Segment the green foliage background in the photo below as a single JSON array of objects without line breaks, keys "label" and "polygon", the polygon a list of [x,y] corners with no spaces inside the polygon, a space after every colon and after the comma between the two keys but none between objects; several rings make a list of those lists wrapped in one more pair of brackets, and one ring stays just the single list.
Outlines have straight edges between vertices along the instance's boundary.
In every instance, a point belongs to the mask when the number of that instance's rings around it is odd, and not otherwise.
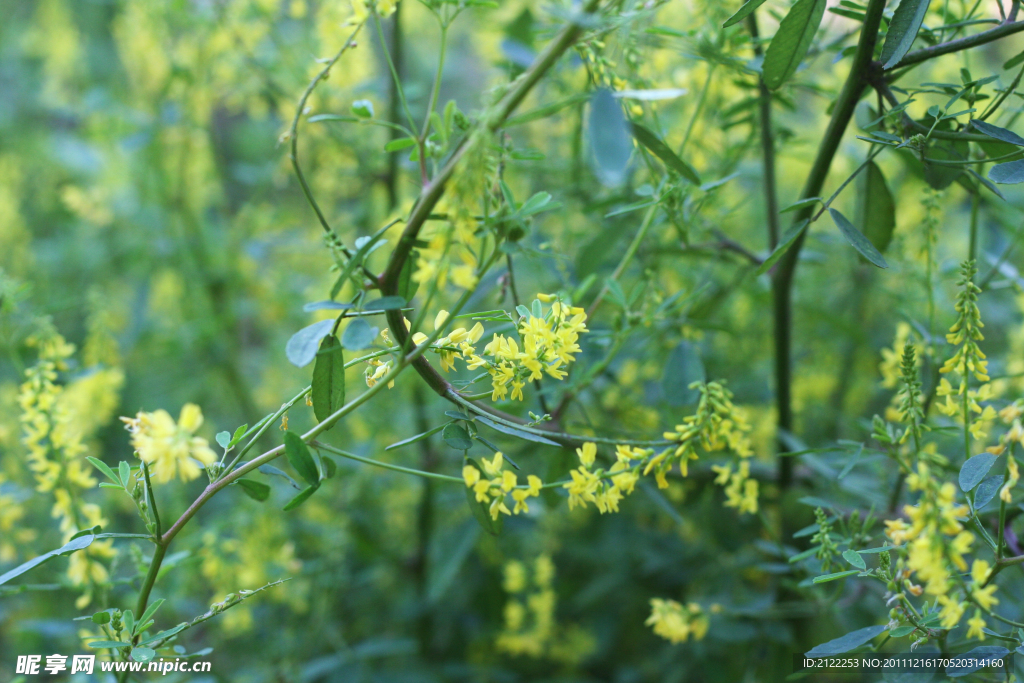
[{"label": "green foliage background", "polygon": [[[741,516],[727,507],[706,461],[662,491],[646,480],[616,515],[569,509],[554,492],[492,537],[474,521],[461,488],[338,459],[338,472],[301,509],[280,511],[293,492],[280,478],[259,476],[275,490],[263,505],[230,488],[214,499],[179,537],[154,596],[163,597],[162,628],[195,617],[229,593],[291,578],[186,634],[188,652],[212,646],[213,680],[292,681],[673,681],[780,680],[791,672],[791,654],[888,617],[882,588],[852,580],[797,591],[796,585],[821,568],[786,562],[769,531],[783,525],[788,555],[807,547],[816,506],[886,516],[898,469],[870,437],[872,414],[894,419],[878,365],[902,321],[917,339],[933,335],[923,381],[948,354],[941,336],[952,322],[957,264],[966,257],[974,221],[991,376],[1000,382],[996,409],[1021,396],[1024,343],[1018,241],[1024,197],[1019,186],[1002,186],[1004,201],[964,175],[939,192],[912,153],[889,151],[875,161],[893,196],[896,221],[882,271],[861,260],[826,215],[809,229],[794,294],[793,429],[782,435],[786,450],[822,449],[794,459],[795,486],[777,488],[770,280],[753,272],[768,250],[755,52],[745,26],[721,28],[736,4],[677,0],[628,7],[592,53],[607,58],[614,89],[687,89],[687,95],[646,103],[630,115],[662,135],[700,173],[701,188],[680,180],[652,214],[650,233],[620,278],[623,302],[608,300],[593,318],[577,364],[594,368],[616,339],[622,349],[571,406],[561,425],[574,433],[656,438],[693,412],[692,380],[724,379],[751,420],[763,514]],[[349,3],[305,0],[40,0],[5,3],[0,34],[0,469],[1,571],[61,544],[48,496],[35,491],[21,442],[17,389],[36,352],[27,340],[50,324],[79,347],[105,348],[69,369],[69,379],[105,366],[124,371],[116,415],[197,403],[206,416],[202,437],[258,420],[308,384],[310,368],[294,368],[283,353],[290,335],[331,312],[303,313],[303,304],[325,299],[337,276],[319,226],[292,172],[282,135],[309,80],[348,37]],[[562,290],[587,307],[635,236],[663,174],[658,161],[635,158],[625,183],[604,185],[587,101],[601,73],[572,50],[527,99],[520,112],[579,96],[550,116],[508,128],[501,141],[512,150],[503,175],[518,201],[546,191],[562,206],[534,217],[513,255],[519,296]],[[300,150],[312,191],[345,245],[408,211],[420,188],[420,171],[406,152],[384,153],[388,128],[303,117]],[[451,29],[440,97],[472,116],[553,36],[568,7],[524,0],[467,10]],[[783,207],[797,200],[856,43],[857,20],[827,12],[804,66],[774,96],[778,197]],[[76,607],[61,558],[25,578],[47,589],[0,593],[0,680],[11,680],[17,654],[81,651],[76,616],[133,604],[139,581],[129,543],[121,543],[112,603]],[[463,457],[436,436],[392,452],[384,447],[442,423],[451,407],[408,371],[390,390],[339,423],[325,441],[363,456],[459,477]],[[510,561],[532,563],[543,554],[555,562],[556,632],[539,657],[513,656],[495,646],[504,625],[503,569]],[[353,101],[370,100],[377,118],[390,117],[394,102],[381,42],[368,28],[309,100],[309,114],[348,114]],[[438,31],[426,8],[401,0],[397,38],[401,78],[416,118],[423,116],[439,51]],[[960,84],[962,67],[1004,89],[1016,74],[1001,67],[1021,46],[1011,38],[923,65],[907,79]],[[653,596],[698,603],[712,613],[706,638],[671,645],[644,626]],[[487,436],[527,471],[554,482],[576,465],[574,453],[492,433]],[[870,145],[858,139],[880,102],[865,97],[824,186],[827,197],[861,164]],[[90,438],[89,451],[110,464],[135,459],[122,425],[110,419]],[[143,531],[131,505],[104,489],[89,493],[115,531]],[[470,309],[514,308],[508,278],[500,268],[482,281]],[[161,512],[173,520],[202,491],[200,480],[160,487]],[[873,210],[880,197],[859,179],[832,204],[851,218]],[[950,481],[963,459],[960,435],[941,416],[934,442],[951,460]],[[1000,604],[1006,617],[1021,619],[1020,574],[1007,571]],[[789,3],[772,0],[760,9],[762,35],[772,35]],[[937,86],[908,109],[916,119],[949,98]],[[993,123],[1017,130],[1022,98],[1013,95]],[[315,425],[312,410],[300,404],[288,416],[296,431]],[[398,233],[388,233],[389,245],[368,259],[370,270],[381,271]],[[363,367],[348,373],[349,396],[363,390]],[[931,263],[924,256],[929,215],[937,238]],[[534,392],[509,410],[542,412]],[[874,547],[884,540],[880,524],[864,532]],[[936,1],[925,26],[943,23]],[[275,425],[260,446],[281,442]],[[951,17],[970,10],[951,0]]]}]

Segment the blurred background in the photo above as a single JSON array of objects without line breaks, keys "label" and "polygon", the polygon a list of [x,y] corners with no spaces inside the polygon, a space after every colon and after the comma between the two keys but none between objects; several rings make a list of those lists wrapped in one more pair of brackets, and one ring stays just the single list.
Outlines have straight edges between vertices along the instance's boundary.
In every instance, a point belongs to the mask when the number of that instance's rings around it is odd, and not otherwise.
[{"label": "blurred background", "polygon": [[[255,422],[308,385],[310,369],[291,366],[283,350],[291,334],[331,312],[304,313],[303,304],[326,299],[337,274],[281,143],[303,89],[349,36],[350,3],[324,0],[4,0],[0,44],[0,571],[62,544],[50,494],[37,491],[25,454],[18,387],[40,351],[37,341],[56,330],[77,347],[61,374],[67,408],[88,452],[111,464],[134,458],[119,416],[197,403],[206,415],[201,437]],[[194,618],[227,594],[290,578],[184,635],[187,652],[212,648],[210,681],[678,681],[779,680],[791,672],[790,654],[857,627],[886,621],[884,602],[874,586],[832,584],[813,598],[776,602],[777,589],[805,578],[779,555],[759,515],[738,516],[704,470],[661,491],[646,481],[615,516],[569,509],[554,491],[491,537],[474,521],[461,488],[339,460],[339,473],[297,511],[280,511],[293,490],[273,476],[271,500],[258,504],[233,487],[215,498],[177,539],[154,597],[166,597],[158,628]],[[767,254],[752,44],[745,27],[719,28],[738,4],[681,0],[651,6],[585,49],[606,59],[623,88],[686,88],[687,95],[643,105],[643,116],[700,170],[704,186],[684,190],[663,212],[623,278],[636,326],[616,358],[576,400],[563,425],[576,432],[658,438],[693,410],[693,379],[725,379],[751,421],[759,477],[774,468],[770,288],[748,256]],[[877,159],[896,201],[897,224],[884,273],[862,263],[830,224],[812,230],[797,283],[794,386],[798,443],[839,446],[817,456],[787,513],[812,525],[816,495],[851,510],[885,509],[890,464],[871,450],[836,483],[852,456],[841,440],[864,441],[892,400],[899,334],[941,333],[951,322],[956,265],[965,255],[972,196],[956,177],[932,183],[911,160],[889,153]],[[298,143],[312,191],[346,245],[402,214],[419,191],[419,170],[406,153],[384,153],[389,130],[312,116],[349,113],[353,101],[369,99],[378,118],[390,116],[396,103],[383,52],[388,43],[415,116],[422,117],[438,57],[439,33],[431,15],[415,1],[403,0],[380,34],[367,29],[309,100]],[[515,150],[504,177],[519,199],[549,191],[562,208],[536,217],[515,255],[517,288],[527,302],[538,292],[573,291],[585,302],[616,265],[640,223],[654,180],[637,163],[624,183],[607,187],[596,172],[584,95],[548,117],[510,128],[504,142]],[[61,558],[21,578],[28,590],[0,589],[0,681],[12,680],[15,655],[82,652],[79,636],[92,625],[72,618],[134,603],[143,544],[117,541],[108,596],[81,596]],[[471,116],[528,63],[561,23],[566,7],[526,0],[467,10],[451,29],[440,97]],[[829,12],[813,60],[775,99],[781,206],[795,202],[856,40],[856,21]],[[1024,193],[1007,186],[1006,201],[980,194],[980,271],[990,282],[982,304],[993,377],[1011,401],[1024,374],[1020,249],[995,262],[1020,235]],[[326,441],[365,456],[458,476],[463,460],[437,436],[385,453],[384,447],[440,424],[448,406],[408,371],[386,392],[333,429]],[[654,597],[697,603],[711,616],[705,638],[669,644],[643,625]],[[1011,39],[915,71],[914,82],[960,81],[960,67],[1013,79],[1001,67],[1021,46]],[[593,89],[586,53],[570,52],[521,107],[526,112]],[[575,465],[573,453],[490,434],[523,469],[554,481]],[[605,305],[582,342],[581,367],[599,363],[626,314]],[[98,488],[85,496],[101,508],[107,531],[145,531],[127,499]],[[849,131],[825,189],[829,194],[862,162],[868,146]],[[203,479],[159,487],[161,512],[174,519],[203,488]],[[504,268],[481,284],[475,309],[514,308]],[[761,34],[771,35],[788,3],[770,0],[761,12]],[[312,410],[301,405],[289,415],[293,430],[313,426]],[[1022,101],[1011,97],[1000,124],[1013,129]],[[535,392],[507,410],[541,412]],[[349,395],[362,390],[364,368],[349,370]],[[371,269],[380,270],[393,243],[370,257]],[[937,271],[925,272],[930,234]],[[874,119],[868,97],[858,121]],[[852,216],[853,194],[836,204]],[[276,426],[262,445],[280,443]],[[804,549],[808,535],[785,542]]]}]

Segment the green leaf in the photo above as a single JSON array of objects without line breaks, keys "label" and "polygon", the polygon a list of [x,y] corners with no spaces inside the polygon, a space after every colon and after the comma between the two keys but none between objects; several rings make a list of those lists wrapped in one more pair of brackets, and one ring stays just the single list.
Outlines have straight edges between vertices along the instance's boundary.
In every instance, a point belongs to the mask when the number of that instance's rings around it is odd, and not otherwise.
[{"label": "green leaf", "polygon": [[315,358],[320,341],[330,333],[336,322],[332,319],[327,319],[316,322],[294,333],[287,343],[285,350],[288,360],[297,367],[303,367],[307,365]]},{"label": "green leaf", "polygon": [[917,630],[917,627],[913,625],[905,625],[892,629],[889,633],[890,638],[898,638],[906,636],[912,633]]},{"label": "green leaf", "polygon": [[370,100],[363,99],[352,102],[351,110],[354,115],[360,118],[368,119],[374,117],[374,110],[372,102]]},{"label": "green leaf", "polygon": [[1003,69],[1011,69],[1019,65],[1024,62],[1024,50],[1022,52],[1013,57],[1009,60],[1003,65]]},{"label": "green leaf", "polygon": [[98,640],[87,643],[87,647],[94,649],[105,649],[126,647],[130,647],[131,643],[118,641]]},{"label": "green leaf", "polygon": [[884,69],[891,69],[899,63],[911,48],[916,38],[930,4],[930,0],[901,0],[890,22],[886,39],[880,57]]},{"label": "green leaf", "polygon": [[92,622],[99,625],[102,625],[110,622],[111,616],[108,611],[102,611],[93,614],[91,618]]},{"label": "green leaf", "polygon": [[271,491],[271,487],[264,483],[249,479],[242,478],[236,481],[236,484],[251,498],[259,502],[263,502],[268,499]]},{"label": "green leaf", "polygon": [[365,311],[382,311],[402,309],[408,305],[406,299],[400,296],[386,296],[366,303],[364,307]]},{"label": "green leaf", "polygon": [[265,465],[259,466],[258,471],[263,474],[271,476],[277,476],[286,479],[292,487],[298,490],[302,488],[292,477],[282,470],[269,464]]},{"label": "green leaf", "polygon": [[[496,520],[492,518],[489,511],[489,503],[480,502],[476,500],[476,495],[472,487],[465,487],[466,495],[466,499],[474,517],[482,528],[488,533],[494,536],[498,536],[502,530],[503,520],[500,512]],[[466,464],[472,465],[482,472],[483,470],[479,463],[469,457],[465,459]]]},{"label": "green leaf", "polygon": [[822,202],[822,197],[812,197],[804,199],[798,201],[785,207],[778,212],[781,214],[799,210],[810,207]]},{"label": "green leaf", "polygon": [[1003,475],[994,475],[984,479],[976,489],[974,497],[974,506],[976,510],[980,510],[986,506],[996,496],[1003,484]]},{"label": "green leaf", "polygon": [[155,650],[143,647],[135,647],[131,653],[131,659],[137,662],[145,663],[154,659],[156,655]]},{"label": "green leaf", "polygon": [[385,451],[394,450],[422,440],[444,429],[447,424],[443,424],[424,432],[416,435],[390,445],[385,448]]},{"label": "green leaf", "polygon": [[525,201],[516,212],[523,216],[527,216],[535,214],[543,210],[551,201],[551,195],[546,192],[538,192]]},{"label": "green leaf", "polygon": [[862,571],[866,569],[866,563],[859,553],[853,550],[847,550],[842,553],[843,558],[850,564]]},{"label": "green leaf", "polygon": [[443,428],[442,437],[446,444],[453,449],[465,451],[471,449],[473,442],[466,430],[456,423],[449,423]]},{"label": "green leaf", "polygon": [[763,4],[767,0],[747,0],[743,6],[723,24],[723,28],[732,26],[742,21],[755,10]]},{"label": "green leaf", "polygon": [[983,452],[966,460],[960,470],[958,479],[961,490],[967,492],[971,490],[981,482],[998,457],[991,453]]},{"label": "green leaf", "polygon": [[826,8],[827,0],[797,0],[781,23],[767,50],[762,69],[763,81],[769,89],[777,89],[795,73],[810,47]]},{"label": "green leaf", "polygon": [[945,668],[945,674],[951,678],[959,678],[967,675],[982,668],[982,660],[1002,658],[1009,654],[1009,649],[999,646],[979,646],[965,653],[954,656],[952,660]]},{"label": "green leaf", "polygon": [[759,276],[765,273],[774,266],[777,262],[793,245],[810,223],[809,219],[805,219],[789,228],[780,238],[778,243],[772,252],[755,271],[755,275]]},{"label": "green leaf", "polygon": [[131,477],[131,467],[128,462],[122,460],[119,464],[119,473],[122,485],[127,486]]},{"label": "green leaf", "polygon": [[816,646],[804,654],[808,657],[822,657],[845,653],[867,643],[888,629],[886,625],[876,625],[859,629],[827,642]]},{"label": "green leaf", "polygon": [[69,555],[76,551],[81,550],[89,546],[95,539],[96,535],[89,535],[73,539],[59,549],[53,550],[36,557],[12,569],[0,576],[0,586],[15,578],[23,574],[54,557],[61,555]]},{"label": "green leaf", "polygon": [[1024,138],[1009,130],[976,119],[971,122],[974,128],[983,134],[1005,143],[1022,147],[1024,147]]},{"label": "green leaf", "polygon": [[86,456],[86,460],[89,462],[114,483],[120,485],[121,483],[118,477],[114,473],[112,469],[100,460],[92,456]]},{"label": "green leaf", "polygon": [[346,392],[343,350],[336,336],[328,335],[321,342],[312,374],[311,393],[314,415],[318,421],[322,422],[344,405]]},{"label": "green leaf", "polygon": [[123,619],[126,630],[131,634],[135,634],[135,618],[132,610],[125,610],[123,614]]},{"label": "green leaf", "polygon": [[165,599],[161,598],[150,604],[144,612],[139,621],[143,625],[152,618],[158,610],[164,603]]},{"label": "green leaf", "polygon": [[677,173],[688,181],[699,186],[701,182],[699,175],[690,165],[683,160],[656,135],[645,127],[637,123],[632,123],[632,129],[633,137],[653,154],[664,162],[666,166]]},{"label": "green leaf", "polygon": [[305,502],[319,487],[317,486],[310,486],[303,490],[286,504],[283,509],[285,511],[293,510]]},{"label": "green leaf", "polygon": [[829,582],[855,575],[860,573],[861,570],[846,570],[827,574],[814,577],[813,582],[815,584]]},{"label": "green leaf", "polygon": [[248,424],[243,424],[236,429],[227,447],[233,447],[239,443],[244,437],[248,429]]},{"label": "green leaf", "polygon": [[341,338],[341,344],[345,349],[356,351],[366,348],[372,344],[376,338],[378,333],[378,327],[371,327],[365,319],[361,318],[356,318],[348,324]]},{"label": "green leaf", "polygon": [[227,431],[220,431],[215,436],[215,440],[222,448],[227,449],[230,443],[231,439],[231,433]]},{"label": "green leaf", "polygon": [[323,455],[320,458],[324,469],[324,478],[332,478],[337,473],[337,466],[333,458]]},{"label": "green leaf", "polygon": [[633,150],[629,134],[629,128],[620,103],[606,87],[595,91],[590,100],[590,108],[588,120],[588,128],[591,156],[595,173],[602,184],[606,186],[618,186],[625,182],[630,158]]},{"label": "green leaf", "polygon": [[989,171],[988,175],[989,179],[998,184],[1015,184],[1024,182],[1024,160],[1020,160],[998,164],[992,167]]},{"label": "green leaf", "polygon": [[416,139],[409,137],[394,139],[385,145],[385,152],[390,152],[399,151],[416,145]]},{"label": "green leaf", "polygon": [[317,486],[319,482],[319,475],[316,465],[308,448],[299,435],[291,431],[286,431],[284,435],[284,442],[287,459],[294,469],[312,486]]},{"label": "green leaf", "polygon": [[874,161],[869,161],[866,168],[857,176],[857,193],[854,218],[854,224],[880,253],[884,252],[890,244],[896,223],[895,203],[881,170]]},{"label": "green leaf", "polygon": [[837,226],[848,241],[858,252],[874,265],[881,268],[888,268],[888,264],[872,243],[842,214],[838,210],[830,208],[829,212]]},{"label": "green leaf", "polygon": [[510,427],[493,421],[482,416],[477,416],[476,420],[488,426],[497,431],[522,439],[547,445],[561,446],[556,442],[541,436]]},{"label": "green leaf", "polygon": [[145,640],[139,643],[140,646],[166,639],[180,632],[189,626],[188,622],[183,622],[176,626],[156,634]]}]

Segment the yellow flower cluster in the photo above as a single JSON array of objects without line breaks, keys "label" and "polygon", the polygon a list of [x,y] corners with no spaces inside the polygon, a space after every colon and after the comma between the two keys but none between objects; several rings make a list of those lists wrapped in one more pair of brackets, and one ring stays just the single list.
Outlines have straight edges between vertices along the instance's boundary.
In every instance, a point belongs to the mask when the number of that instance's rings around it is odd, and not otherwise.
[{"label": "yellow flower cluster", "polygon": [[549,555],[541,555],[532,564],[532,583],[528,566],[522,562],[513,560],[505,565],[503,587],[508,596],[504,611],[504,626],[496,641],[497,649],[514,656],[545,657],[568,663],[579,663],[593,651],[595,643],[591,635],[577,626],[556,624],[555,615],[557,597],[552,585],[555,574],[555,567]]},{"label": "yellow flower cluster", "polygon": [[[441,367],[446,372],[455,369],[455,358],[462,359],[475,354],[475,345],[485,332],[482,323],[478,322],[469,330],[462,327],[457,328],[451,331],[445,336],[438,339],[433,346],[433,351],[439,355]],[[445,324],[449,316],[448,311],[441,309],[435,317],[433,329],[438,330]],[[426,334],[419,332],[413,335],[414,344],[421,345],[429,338]]]},{"label": "yellow flower cluster", "polygon": [[203,413],[197,405],[189,403],[183,406],[177,424],[165,410],[161,409],[154,412],[139,412],[135,418],[121,417],[131,435],[132,445],[140,459],[152,467],[151,476],[154,481],[162,483],[169,482],[179,475],[184,482],[199,477],[200,469],[196,461],[208,467],[217,461],[217,457],[205,439],[194,435],[203,423]]},{"label": "yellow flower cluster", "polygon": [[593,502],[601,514],[619,511],[619,502],[623,497],[632,493],[639,478],[640,462],[654,452],[622,445],[616,447],[616,461],[606,473],[603,469],[593,470],[597,451],[596,444],[588,442],[576,450],[581,464],[577,469],[570,471],[571,481],[562,486],[570,493],[568,502],[570,510],[574,509],[577,505],[585,508],[587,502]]},{"label": "yellow flower cluster", "polygon": [[[477,502],[490,503],[489,510],[492,519],[497,520],[500,513],[509,514],[529,513],[527,499],[539,496],[543,481],[535,475],[528,475],[526,486],[519,486],[517,474],[508,470],[503,470],[504,460],[502,452],[496,452],[492,460],[482,459],[481,463],[484,470],[485,478],[477,467],[471,464],[464,465],[463,478],[467,487],[473,489]],[[506,504],[506,498],[509,493],[514,501],[514,507],[511,512]]]},{"label": "yellow flower cluster", "polygon": [[[523,400],[522,390],[526,382],[538,380],[546,373],[556,379],[563,379],[568,372],[563,368],[575,360],[575,354],[581,350],[577,342],[580,334],[587,332],[585,311],[581,308],[570,306],[551,294],[539,294],[528,315],[522,315],[518,322],[518,330],[522,343],[522,350],[514,338],[495,334],[482,353],[495,359],[491,362],[474,353],[469,356],[467,367],[471,369],[486,367],[492,378],[492,401],[502,400],[508,396],[511,383],[511,400]],[[546,313],[542,309],[541,302],[551,304]]]},{"label": "yellow flower cluster", "polygon": [[652,627],[655,634],[674,643],[686,642],[691,635],[697,641],[704,639],[709,627],[709,620],[700,605],[691,602],[685,606],[676,601],[654,598],[650,602],[652,610],[645,624]]},{"label": "yellow flower cluster", "polygon": [[[964,529],[959,519],[969,516],[968,507],[956,503],[956,489],[952,482],[939,483],[932,474],[928,465],[920,462],[916,471],[907,477],[909,490],[922,492],[918,504],[905,506],[904,511],[911,524],[901,519],[886,521],[886,534],[896,546],[906,546],[900,564],[906,567],[897,571],[910,593],[914,595],[925,593],[934,597],[942,609],[940,613],[942,629],[951,629],[959,622],[965,610],[964,598],[959,593],[958,573],[967,571],[968,567],[964,557],[969,552],[975,536]],[[982,587],[989,574],[988,564],[983,560],[974,560],[972,570],[973,582],[971,592],[974,601],[987,610],[999,601],[993,596],[996,586]],[[910,581],[912,573],[924,584],[923,588]]]},{"label": "yellow flower cluster", "polygon": [[[88,451],[86,441],[109,420],[116,406],[123,376],[117,369],[96,370],[65,385],[58,384],[58,373],[68,369],[67,361],[75,353],[75,347],[54,331],[28,341],[39,349],[39,361],[26,371],[26,380],[20,388],[19,395],[23,433],[22,443],[26,446],[28,467],[33,472],[39,492],[52,492],[54,499],[52,516],[57,519],[65,542],[77,531],[107,525],[99,506],[81,501],[81,492],[96,487],[97,482],[82,458]],[[82,609],[91,601],[95,586],[108,582],[108,571],[97,559],[111,559],[116,553],[109,538],[93,542],[86,551],[70,556],[68,577],[72,585],[88,587],[75,603]]]},{"label": "yellow flower cluster", "polygon": [[753,454],[748,433],[751,428],[742,412],[732,403],[732,393],[724,387],[724,382],[693,382],[688,388],[699,390],[700,396],[696,413],[688,417],[672,431],[664,433],[664,438],[677,443],[649,461],[644,470],[645,475],[653,468],[659,488],[667,488],[666,475],[677,461],[684,477],[688,475],[688,461],[698,459],[697,446],[708,452],[728,450],[734,454],[734,464],[712,467],[717,474],[716,483],[726,486],[727,506],[734,507],[743,512],[755,513],[758,508],[758,482],[750,477],[749,459]]},{"label": "yellow flower cluster", "polygon": [[371,6],[381,17],[385,18],[394,13],[398,0],[378,0],[368,3],[367,0],[350,0],[352,8],[352,15],[348,22],[350,25],[361,24],[369,19]]}]

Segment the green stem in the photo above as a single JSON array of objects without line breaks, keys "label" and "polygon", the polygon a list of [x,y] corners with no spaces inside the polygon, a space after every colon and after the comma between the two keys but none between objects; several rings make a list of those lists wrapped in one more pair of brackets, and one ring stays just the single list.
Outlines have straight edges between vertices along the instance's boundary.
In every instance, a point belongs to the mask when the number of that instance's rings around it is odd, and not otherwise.
[{"label": "green stem", "polygon": [[1024,21],[1008,21],[995,28],[962,38],[935,45],[908,53],[892,70],[899,69],[917,64],[936,57],[960,51],[988,43],[1024,30]]},{"label": "green stem", "polygon": [[310,442],[311,446],[346,458],[377,467],[420,477],[442,481],[455,482],[464,485],[464,481],[462,478],[409,468],[363,457],[340,449],[322,442],[314,440]]},{"label": "green stem", "polygon": [[[779,222],[779,212],[776,183],[774,138],[771,117],[771,93],[759,74],[758,79],[758,88],[760,131],[762,154],[764,195],[766,207],[768,234],[768,249],[773,250],[777,244],[780,231]],[[759,41],[759,31],[755,11],[750,14],[747,19],[748,28],[753,39],[755,56],[763,56],[763,50]]]},{"label": "green stem", "polygon": [[[872,59],[886,0],[870,0],[865,15],[857,48],[850,71],[833,109],[833,114],[819,148],[801,195],[802,199],[819,196],[837,150],[868,80]],[[778,427],[780,431],[793,431],[793,419],[791,385],[792,369],[791,361],[792,347],[792,291],[794,276],[800,252],[807,235],[805,230],[777,265],[773,279],[775,377]],[[793,458],[781,458],[779,462],[779,483],[782,488],[787,488],[792,483]],[[794,223],[809,219],[813,212],[813,205],[797,213]],[[780,451],[785,448],[780,442]]]},{"label": "green stem", "polygon": [[715,62],[708,62],[708,72],[697,101],[696,106],[690,118],[682,141],[678,151],[678,155],[682,156],[690,138],[696,122],[704,106],[716,66]]},{"label": "green stem", "polygon": [[145,612],[152,589],[154,585],[167,549],[167,542],[158,538],[151,563],[138,598],[135,615],[138,619]]}]

